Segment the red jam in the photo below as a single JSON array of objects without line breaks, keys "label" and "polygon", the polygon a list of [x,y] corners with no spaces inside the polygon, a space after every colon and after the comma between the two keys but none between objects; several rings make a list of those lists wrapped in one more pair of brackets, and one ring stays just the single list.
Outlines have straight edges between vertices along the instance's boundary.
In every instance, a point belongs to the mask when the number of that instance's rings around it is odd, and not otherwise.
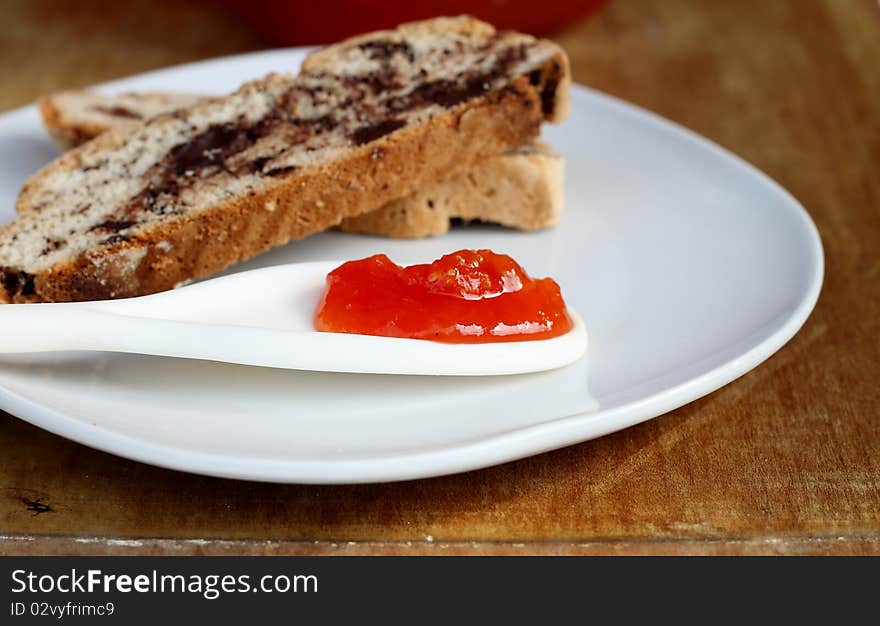
[{"label": "red jam", "polygon": [[511,257],[486,250],[461,250],[444,256],[433,263],[400,267],[383,254],[345,263],[327,275],[327,287],[315,316],[315,328],[320,331],[421,339],[452,343],[477,343],[545,339],[565,334],[573,327],[557,283],[550,278],[532,279]]}]

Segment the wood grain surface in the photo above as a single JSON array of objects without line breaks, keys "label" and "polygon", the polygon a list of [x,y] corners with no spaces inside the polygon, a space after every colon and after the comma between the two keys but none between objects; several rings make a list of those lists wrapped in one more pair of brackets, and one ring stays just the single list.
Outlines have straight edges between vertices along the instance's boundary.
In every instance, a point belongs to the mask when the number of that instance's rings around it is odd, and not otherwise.
[{"label": "wood grain surface", "polygon": [[[817,308],[800,333],[775,356],[733,384],[667,415],[604,438],[485,470],[428,480],[365,486],[284,486],[207,478],[159,469],[98,452],[47,433],[5,414],[0,415],[0,554],[767,554],[880,554],[880,340],[880,9],[874,0],[743,0],[739,2],[668,0],[612,0],[605,10],[555,37],[570,53],[575,79],[650,109],[705,135],[766,171],[804,203],[820,229],[826,253],[826,280]],[[205,4],[173,2],[61,2],[12,0],[0,22],[0,64],[18,69],[0,74],[0,109],[26,104],[45,91],[97,82],[173,63],[259,48],[266,44]]]}]

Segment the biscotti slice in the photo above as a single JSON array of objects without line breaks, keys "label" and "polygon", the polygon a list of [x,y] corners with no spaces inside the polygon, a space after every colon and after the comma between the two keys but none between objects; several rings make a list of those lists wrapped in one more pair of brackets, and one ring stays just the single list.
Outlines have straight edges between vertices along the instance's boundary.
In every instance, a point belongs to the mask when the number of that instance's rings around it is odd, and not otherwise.
[{"label": "biscotti slice", "polygon": [[556,44],[513,32],[496,32],[491,26],[468,17],[431,19],[352,39],[322,51],[325,61],[295,77],[275,75],[243,85],[237,92],[106,133],[60,157],[29,180],[18,199],[22,214],[0,232],[0,299],[13,302],[84,300],[134,296],[167,289],[185,280],[205,276],[276,245],[320,231],[472,167],[509,148],[533,141],[543,119],[560,120],[567,108],[567,58]]},{"label": "biscotti slice", "polygon": [[546,144],[536,144],[512,149],[477,166],[472,170],[455,174],[437,184],[406,197],[390,202],[381,208],[362,215],[344,219],[340,225],[341,230],[353,232],[400,238],[416,238],[443,234],[448,231],[452,220],[489,222],[523,230],[535,230],[555,225],[560,219],[564,205],[563,186],[563,158]]},{"label": "biscotti slice", "polygon": [[125,93],[110,96],[85,90],[71,90],[54,93],[39,99],[39,108],[45,126],[58,146],[65,150],[75,147],[114,127],[146,119],[181,108],[188,107],[205,98],[204,95],[168,92]]},{"label": "biscotti slice", "polygon": [[[414,238],[438,235],[448,232],[451,219],[491,222],[523,230],[535,230],[557,224],[563,207],[562,184],[563,163],[560,155],[544,144],[533,144],[512,149],[479,165],[471,172],[456,174],[434,185],[362,215],[343,220],[339,227],[345,231],[399,238]],[[41,109],[46,124],[53,136],[84,142],[109,129],[131,123],[133,118],[146,118],[179,108],[187,102],[208,97],[164,92],[132,93],[109,95],[82,90],[57,93],[41,98]]]}]

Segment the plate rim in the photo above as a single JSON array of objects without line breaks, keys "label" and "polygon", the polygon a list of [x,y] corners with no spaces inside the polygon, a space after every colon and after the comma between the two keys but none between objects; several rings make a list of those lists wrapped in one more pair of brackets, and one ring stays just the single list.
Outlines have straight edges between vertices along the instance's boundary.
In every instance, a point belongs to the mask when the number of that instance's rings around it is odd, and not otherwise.
[{"label": "plate rim", "polygon": [[[802,328],[819,299],[824,278],[825,259],[820,233],[805,207],[788,191],[763,171],[711,140],[652,111],[586,86],[572,83],[572,100],[583,97],[623,111],[667,133],[672,133],[747,172],[783,201],[780,208],[790,211],[805,232],[809,252],[813,258],[809,283],[796,307],[766,338],[701,374],[668,388],[612,408],[584,411],[489,436],[482,439],[426,451],[344,460],[262,459],[203,452],[146,442],[66,415],[0,386],[0,407],[23,421],[91,448],[158,467],[223,478],[282,483],[327,484],[378,483],[426,478],[475,470],[569,446],[621,430],[676,409],[714,391],[752,370],[779,350]],[[110,90],[138,80],[154,79],[168,73],[231,61],[291,54],[306,54],[312,47],[297,47],[266,50],[197,61],[146,72],[91,86],[96,89]],[[1,113],[0,119],[37,112],[33,104]]]}]

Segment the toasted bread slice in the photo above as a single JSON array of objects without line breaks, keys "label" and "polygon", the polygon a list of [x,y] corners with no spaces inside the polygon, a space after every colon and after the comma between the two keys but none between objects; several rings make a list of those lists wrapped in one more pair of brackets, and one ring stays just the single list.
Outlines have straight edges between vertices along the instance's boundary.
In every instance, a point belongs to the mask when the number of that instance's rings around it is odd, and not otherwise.
[{"label": "toasted bread slice", "polygon": [[38,104],[44,124],[55,142],[64,151],[80,145],[109,129],[134,122],[146,120],[155,116],[190,106],[206,98],[201,94],[162,92],[124,93],[110,96],[86,90],[69,90],[51,94],[40,99]]},{"label": "toasted bread slice", "polygon": [[568,59],[556,44],[513,32],[497,32],[489,25],[467,17],[433,19],[354,38],[320,51],[321,63],[305,67],[298,77],[274,75],[246,84],[229,96],[210,100],[101,135],[48,165],[28,181],[19,196],[20,217],[0,230],[0,300],[13,302],[88,300],[140,295],[167,289],[185,280],[205,276],[287,241],[318,232],[478,165],[486,159],[536,139],[542,120],[561,121],[567,110]]},{"label": "toasted bread slice", "polygon": [[377,235],[396,238],[414,238],[445,234],[454,220],[489,222],[526,231],[541,229],[557,224],[563,211],[563,159],[559,154],[544,144],[536,144],[515,148],[476,166],[473,170],[456,174],[430,187],[389,203],[377,210],[343,220],[339,227],[344,231]]},{"label": "toasted bread slice", "polygon": [[[409,196],[397,199],[374,211],[342,220],[340,228],[345,231],[399,238],[416,238],[443,234],[448,231],[452,220],[492,222],[523,230],[534,230],[557,224],[563,207],[562,184],[562,158],[545,144],[533,144],[512,149],[477,166],[473,172],[460,173]],[[174,110],[208,97],[166,92],[127,93],[119,95],[108,95],[81,90],[54,93],[41,99],[40,106],[45,124],[61,148],[68,148],[91,139],[104,131]]]}]

